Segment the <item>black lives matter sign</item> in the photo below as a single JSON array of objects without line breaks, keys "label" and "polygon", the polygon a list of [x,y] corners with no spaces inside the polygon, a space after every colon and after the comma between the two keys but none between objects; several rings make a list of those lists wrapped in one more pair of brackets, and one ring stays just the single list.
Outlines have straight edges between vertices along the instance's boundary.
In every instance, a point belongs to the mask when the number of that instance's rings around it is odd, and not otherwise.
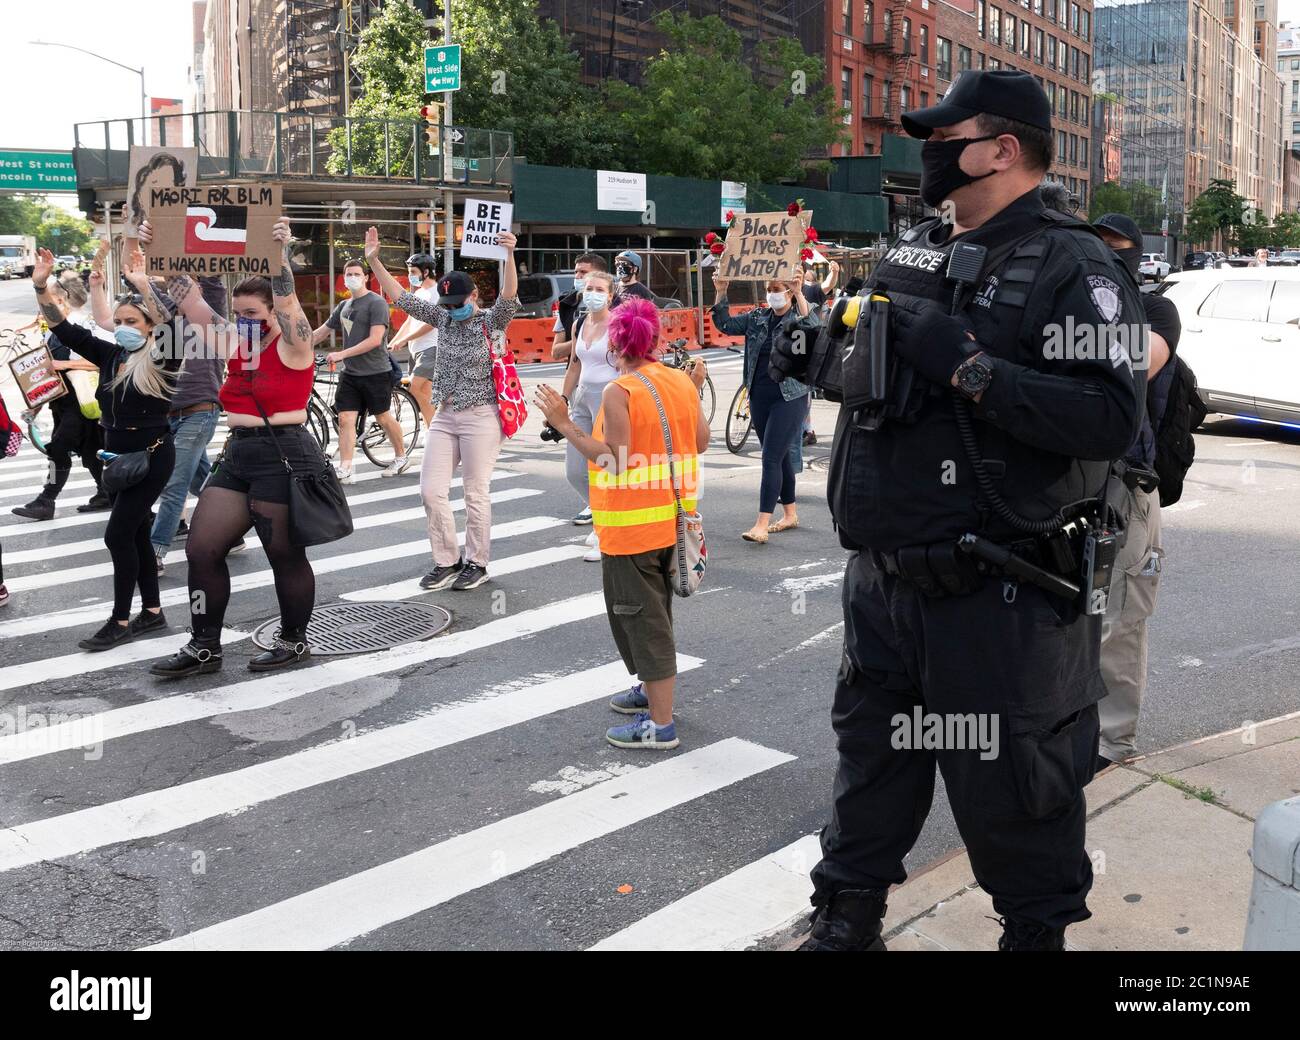
[{"label": "black lives matter sign", "polygon": [[800,277],[800,252],[804,245],[806,227],[812,221],[812,210],[805,210],[795,217],[785,212],[738,214],[725,239],[725,248],[719,259],[716,277],[728,281],[765,281],[773,279],[788,280]]},{"label": "black lives matter sign", "polygon": [[273,237],[274,224],[282,213],[282,190],[280,185],[215,185],[190,188],[154,188],[150,190],[149,211],[153,234],[147,253],[147,274],[160,276],[184,274],[194,277],[217,275],[272,275],[280,271],[282,247]]}]

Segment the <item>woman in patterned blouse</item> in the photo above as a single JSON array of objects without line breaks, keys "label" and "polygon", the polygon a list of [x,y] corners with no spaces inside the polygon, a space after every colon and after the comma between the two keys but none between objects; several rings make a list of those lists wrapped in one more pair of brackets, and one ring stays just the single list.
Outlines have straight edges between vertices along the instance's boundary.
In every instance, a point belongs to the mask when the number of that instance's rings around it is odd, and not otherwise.
[{"label": "woman in patterned blouse", "polygon": [[[421,473],[421,492],[426,512],[433,560],[433,569],[420,580],[421,588],[433,590],[450,586],[457,591],[473,590],[487,580],[491,527],[490,478],[503,440],[492,368],[492,348],[503,341],[508,324],[519,308],[514,234],[503,232],[496,240],[507,252],[500,294],[489,310],[477,307],[479,293],[468,273],[451,270],[438,281],[439,302],[433,305],[406,290],[380,263],[378,230],[372,226],[366,234],[365,255],[385,295],[404,312],[438,330],[438,345],[431,399],[438,411],[429,427]],[[457,459],[462,467],[466,519],[465,558],[461,560],[449,494]]]}]

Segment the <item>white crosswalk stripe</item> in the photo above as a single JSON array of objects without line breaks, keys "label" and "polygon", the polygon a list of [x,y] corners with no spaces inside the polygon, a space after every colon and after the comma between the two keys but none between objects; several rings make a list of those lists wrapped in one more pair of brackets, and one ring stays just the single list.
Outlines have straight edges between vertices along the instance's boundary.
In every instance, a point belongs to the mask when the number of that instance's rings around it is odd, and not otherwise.
[{"label": "white crosswalk stripe", "polygon": [[[627,687],[626,669],[612,664],[483,699],[443,706],[416,720],[323,745],[246,768],[0,831],[0,872],[42,860],[61,858],[119,842],[155,836],[225,813],[233,813],[271,799],[437,749],[557,711],[609,697]],[[701,665],[701,660],[682,657],[678,667],[685,672]]]},{"label": "white crosswalk stripe", "polygon": [[[148,948],[182,950],[321,950],[340,945],[544,861],[583,844],[790,761],[794,757],[736,738],[730,738],[615,779],[253,912]],[[512,852],[501,867],[492,853],[508,848]]]}]

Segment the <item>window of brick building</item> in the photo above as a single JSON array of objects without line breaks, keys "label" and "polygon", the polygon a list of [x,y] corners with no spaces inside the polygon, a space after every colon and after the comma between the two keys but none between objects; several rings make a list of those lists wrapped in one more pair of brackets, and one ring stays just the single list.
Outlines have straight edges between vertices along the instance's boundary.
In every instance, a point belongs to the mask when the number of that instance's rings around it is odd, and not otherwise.
[{"label": "window of brick building", "polygon": [[1043,31],[1035,27],[1034,32],[1033,46],[1034,50],[1033,55],[1035,61],[1039,64],[1043,64]]},{"label": "window of brick building", "polygon": [[1031,27],[1027,21],[1022,20],[1020,27],[1020,53],[1027,58],[1030,56],[1030,31]]},{"label": "window of brick building", "polygon": [[1054,36],[1049,35],[1047,38],[1047,64],[1049,68],[1055,69],[1057,64],[1056,57],[1057,42]]},{"label": "window of brick building", "polygon": [[922,25],[919,30],[920,61],[923,66],[928,66],[930,58],[929,51],[929,31],[927,26]]},{"label": "window of brick building", "polygon": [[1000,43],[1001,35],[1001,13],[999,9],[990,5],[988,22],[989,38],[995,44]]},{"label": "window of brick building", "polygon": [[868,43],[874,43],[874,6],[871,0],[865,0],[863,8],[864,13],[863,38]]},{"label": "window of brick building", "polygon": [[986,34],[986,6],[984,0],[977,0],[977,31],[980,38],[985,38]]},{"label": "window of brick building", "polygon": [[970,48],[965,46],[958,45],[958,71],[963,71],[970,70],[972,66],[971,57],[972,59],[972,53]]},{"label": "window of brick building", "polygon": [[843,32],[846,35],[852,35],[852,0],[841,0]]},{"label": "window of brick building", "polygon": [[1014,15],[1007,13],[1004,17],[1004,42],[1007,49],[1014,51],[1016,47],[1016,25],[1017,21]]},{"label": "window of brick building", "polygon": [[863,77],[862,104],[862,113],[864,117],[869,116],[873,114],[872,101],[874,94],[874,79],[871,74],[865,73]]},{"label": "window of brick building", "polygon": [[902,21],[902,37],[903,53],[908,54],[912,53],[912,23],[910,18],[904,17]]},{"label": "window of brick building", "polygon": [[952,80],[952,45],[950,40],[938,36],[937,41],[937,75],[942,80]]}]

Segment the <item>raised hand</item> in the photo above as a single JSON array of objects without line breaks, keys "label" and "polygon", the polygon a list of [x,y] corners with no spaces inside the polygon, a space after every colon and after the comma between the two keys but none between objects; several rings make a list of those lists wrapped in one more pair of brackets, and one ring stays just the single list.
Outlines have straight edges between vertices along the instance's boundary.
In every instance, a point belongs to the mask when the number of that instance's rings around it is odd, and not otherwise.
[{"label": "raised hand", "polygon": [[39,292],[43,290],[54,269],[55,263],[54,257],[51,251],[45,248],[39,248],[37,252],[32,278],[34,288]]},{"label": "raised hand", "polygon": [[372,226],[367,229],[364,246],[364,254],[369,261],[373,261],[377,260],[380,250],[379,234],[376,226]]},{"label": "raised hand", "polygon": [[289,218],[285,216],[278,218],[273,227],[273,237],[276,241],[286,245],[292,241],[292,236]]},{"label": "raised hand", "polygon": [[137,239],[146,246],[152,243],[152,227],[150,221],[146,219],[139,224],[137,230]]}]

